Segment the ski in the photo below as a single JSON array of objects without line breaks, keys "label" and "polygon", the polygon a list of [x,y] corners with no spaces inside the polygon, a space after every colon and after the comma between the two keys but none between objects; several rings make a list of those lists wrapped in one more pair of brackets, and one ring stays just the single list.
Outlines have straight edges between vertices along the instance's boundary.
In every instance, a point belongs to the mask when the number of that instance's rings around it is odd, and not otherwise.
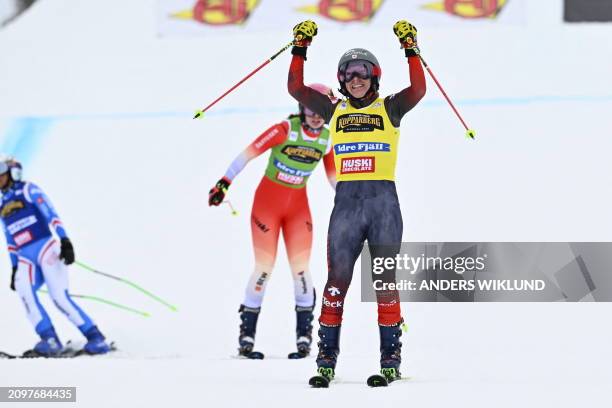
[{"label": "ski", "polygon": [[367,385],[371,387],[385,387],[389,385],[387,378],[381,375],[377,374],[368,377],[367,381]]},{"label": "ski", "polygon": [[302,349],[298,349],[298,351],[289,353],[288,355],[288,359],[302,359],[308,357],[310,353],[310,349],[308,348],[304,348]]},{"label": "ski", "polygon": [[241,358],[255,360],[263,360],[265,356],[262,352],[256,351],[252,351],[248,352],[240,353],[238,357]]},{"label": "ski", "polygon": [[[62,358],[73,358],[81,356],[88,356],[99,355],[97,354],[91,354],[87,352],[83,349],[75,348],[70,341],[69,341],[64,348],[60,354],[51,356],[41,354],[31,349],[24,352],[20,355],[12,354],[0,351],[0,359],[24,359],[47,358],[61,359]],[[117,350],[114,341],[110,345],[110,349],[109,353]]]},{"label": "ski", "polygon": [[310,378],[309,385],[314,388],[328,388],[330,383],[333,379],[335,375],[333,368],[318,367],[318,374]]},{"label": "ski", "polygon": [[327,377],[318,375],[311,377],[308,384],[314,388],[328,388],[330,383],[330,381]]},{"label": "ski", "polygon": [[367,380],[367,385],[371,387],[385,387],[395,381],[402,379],[401,375],[396,369],[392,368],[382,368],[380,374],[371,375]]},{"label": "ski", "polygon": [[4,352],[0,351],[0,359],[13,359],[18,358],[18,356]]}]

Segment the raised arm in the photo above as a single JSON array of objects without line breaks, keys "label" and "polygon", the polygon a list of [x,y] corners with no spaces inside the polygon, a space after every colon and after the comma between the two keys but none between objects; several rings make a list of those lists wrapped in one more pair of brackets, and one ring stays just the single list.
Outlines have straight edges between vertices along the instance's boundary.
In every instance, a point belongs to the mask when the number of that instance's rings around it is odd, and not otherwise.
[{"label": "raised arm", "polygon": [[307,49],[317,31],[316,24],[311,21],[305,21],[296,25],[293,30],[294,38],[294,46],[292,50],[293,57],[292,58],[288,76],[288,92],[301,104],[323,117],[326,123],[331,119],[335,106],[328,97],[304,85],[304,62],[306,58]]},{"label": "raised arm", "polygon": [[399,128],[402,117],[409,111],[423,98],[426,92],[426,83],[423,68],[418,54],[420,53],[416,41],[417,31],[415,27],[405,21],[398,21],[394,26],[394,32],[398,37],[402,46],[405,50],[405,53],[409,67],[410,86],[397,93],[391,95],[385,98],[385,107],[393,125]]}]

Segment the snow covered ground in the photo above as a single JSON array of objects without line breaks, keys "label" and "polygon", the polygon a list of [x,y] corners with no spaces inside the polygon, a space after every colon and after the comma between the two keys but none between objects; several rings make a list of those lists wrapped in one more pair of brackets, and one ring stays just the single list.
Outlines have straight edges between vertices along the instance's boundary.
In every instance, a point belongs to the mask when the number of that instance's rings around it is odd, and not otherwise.
[{"label": "snow covered ground", "polygon": [[[259,406],[265,402],[299,407],[323,404],[359,407],[389,403],[423,407],[467,404],[474,407],[608,406],[612,334],[609,304],[404,304],[409,330],[404,339],[404,374],[411,378],[384,390],[369,390],[364,379],[377,370],[378,344],[374,305],[359,303],[359,279],[355,279],[347,299],[337,385],[328,391],[309,389],[306,382],[315,369],[314,358],[291,362],[284,358],[294,347],[292,283],[282,249],[261,314],[257,343],[266,361],[234,360],[238,323],[237,311],[252,263],[248,218],[252,197],[265,165],[263,158],[251,163],[231,187],[229,198],[241,214],[233,218],[225,207],[210,209],[206,204],[207,192],[237,153],[265,128],[281,119],[296,106],[286,91],[287,52],[218,105],[203,121],[191,121],[191,115],[287,42],[293,21],[281,32],[184,39],[155,38],[154,1],[40,1],[0,34],[0,148],[17,153],[26,165],[25,175],[43,186],[55,203],[74,242],[78,259],[104,271],[132,279],[178,306],[176,314],[119,283],[72,267],[72,292],[100,296],[152,313],[148,319],[88,300],[80,302],[122,350],[111,356],[70,360],[0,361],[0,386],[78,386],[78,407],[137,404],[153,406]],[[527,25],[490,27],[485,30],[419,26],[422,53],[478,134],[476,143],[465,140],[462,129],[430,80],[426,99],[404,119],[397,182],[404,215],[405,241],[612,241],[612,173],[609,163],[612,98],[610,25],[561,25],[561,0],[530,2]],[[363,33],[349,28],[341,33],[320,32],[309,51],[306,81],[334,84],[336,59],[347,48],[359,46],[374,50],[383,66],[382,93],[387,94],[406,86],[406,66],[390,30]],[[8,290],[9,257],[0,257],[4,277],[0,282],[0,349],[15,353],[31,346],[36,340],[16,296]],[[311,267],[317,288],[325,283],[325,233],[333,196],[322,171],[318,169],[308,186],[316,236]],[[63,339],[79,339],[79,335],[42,295]]]}]

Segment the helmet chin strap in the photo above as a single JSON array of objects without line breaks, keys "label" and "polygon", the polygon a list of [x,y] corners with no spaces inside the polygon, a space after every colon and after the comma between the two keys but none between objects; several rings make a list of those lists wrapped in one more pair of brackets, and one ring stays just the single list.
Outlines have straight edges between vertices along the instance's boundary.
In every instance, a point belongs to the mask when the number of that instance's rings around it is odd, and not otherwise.
[{"label": "helmet chin strap", "polygon": [[304,129],[308,132],[316,134],[319,134],[323,128],[323,126],[322,126],[318,128],[312,128],[311,125],[310,127],[306,121],[302,121],[302,125]]}]

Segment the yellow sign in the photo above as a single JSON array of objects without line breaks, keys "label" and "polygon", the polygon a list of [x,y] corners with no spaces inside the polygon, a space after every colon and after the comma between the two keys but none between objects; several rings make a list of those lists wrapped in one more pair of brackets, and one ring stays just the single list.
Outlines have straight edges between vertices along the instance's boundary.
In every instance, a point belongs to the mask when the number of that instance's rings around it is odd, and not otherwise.
[{"label": "yellow sign", "polygon": [[422,6],[423,8],[438,11],[445,12],[459,17],[475,19],[488,18],[494,19],[508,2],[508,0],[439,0],[439,1]]},{"label": "yellow sign", "polygon": [[243,24],[249,17],[251,13],[259,3],[259,0],[198,0],[192,9],[173,13],[171,16],[175,18],[187,20],[194,20],[203,24],[216,25],[234,25]]},{"label": "yellow sign", "polygon": [[322,0],[316,5],[305,6],[298,8],[298,11],[308,13],[317,14],[336,21],[343,22],[368,22],[380,8],[384,0]]}]

